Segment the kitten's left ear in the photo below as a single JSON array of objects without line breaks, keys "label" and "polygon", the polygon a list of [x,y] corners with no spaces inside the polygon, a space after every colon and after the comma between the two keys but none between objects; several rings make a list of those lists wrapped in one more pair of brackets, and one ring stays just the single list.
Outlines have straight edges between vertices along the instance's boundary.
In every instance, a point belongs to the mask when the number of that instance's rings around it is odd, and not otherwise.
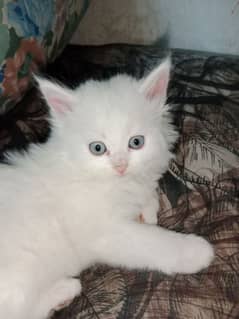
[{"label": "kitten's left ear", "polygon": [[160,101],[161,103],[165,103],[167,96],[168,82],[169,84],[171,65],[171,59],[167,58],[147,76],[141,81],[140,91],[149,99],[151,100],[156,99]]},{"label": "kitten's left ear", "polygon": [[65,87],[46,79],[36,76],[34,76],[35,79],[39,86],[39,88],[43,96],[50,107],[51,109],[51,113],[53,113],[53,115],[57,115],[67,113],[67,112],[72,110],[72,108],[74,101],[73,95],[71,90]]}]

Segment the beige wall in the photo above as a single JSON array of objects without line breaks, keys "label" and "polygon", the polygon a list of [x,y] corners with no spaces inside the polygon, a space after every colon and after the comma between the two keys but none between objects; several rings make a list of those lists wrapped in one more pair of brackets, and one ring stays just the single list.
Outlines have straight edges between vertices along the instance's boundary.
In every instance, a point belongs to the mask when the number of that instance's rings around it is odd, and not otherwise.
[{"label": "beige wall", "polygon": [[239,54],[239,42],[238,38],[239,30],[239,0],[131,0],[91,0],[92,4],[89,10],[73,40],[75,43],[90,44],[102,44],[116,42],[139,43],[150,43],[163,35],[166,31],[169,36],[169,47],[174,48],[192,49],[206,51],[225,53]]},{"label": "beige wall", "polygon": [[72,43],[91,44],[120,43],[124,42],[129,43],[150,43],[158,38],[160,34],[159,19],[159,12],[158,0],[92,0],[91,5],[79,28],[73,38]]}]

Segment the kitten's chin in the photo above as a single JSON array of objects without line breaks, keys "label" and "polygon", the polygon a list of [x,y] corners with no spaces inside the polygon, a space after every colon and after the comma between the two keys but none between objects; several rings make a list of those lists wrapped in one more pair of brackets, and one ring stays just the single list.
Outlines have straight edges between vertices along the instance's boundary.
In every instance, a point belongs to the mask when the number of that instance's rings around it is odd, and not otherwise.
[{"label": "kitten's chin", "polygon": [[128,169],[127,169],[123,171],[114,171],[114,176],[119,177],[117,178],[122,178],[127,177],[131,175],[131,171]]},{"label": "kitten's chin", "polygon": [[127,175],[127,172],[121,172],[123,173],[118,172],[117,174],[116,172],[116,177],[117,175],[120,179],[121,176],[121,178]]}]

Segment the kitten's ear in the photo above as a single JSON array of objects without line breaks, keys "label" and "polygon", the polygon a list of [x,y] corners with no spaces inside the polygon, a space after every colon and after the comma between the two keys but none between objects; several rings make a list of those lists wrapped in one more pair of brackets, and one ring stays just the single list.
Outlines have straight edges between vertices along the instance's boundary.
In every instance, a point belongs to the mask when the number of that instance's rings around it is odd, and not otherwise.
[{"label": "kitten's ear", "polygon": [[155,99],[159,100],[161,103],[165,103],[167,96],[168,82],[169,84],[171,65],[171,60],[172,59],[168,58],[165,60],[148,75],[142,80],[141,81],[141,85],[140,90],[149,100]]},{"label": "kitten's ear", "polygon": [[49,80],[36,76],[34,76],[34,78],[38,84],[40,90],[43,96],[50,107],[53,114],[63,114],[67,112],[72,111],[72,108],[74,101],[73,95],[71,90],[53,82]]}]

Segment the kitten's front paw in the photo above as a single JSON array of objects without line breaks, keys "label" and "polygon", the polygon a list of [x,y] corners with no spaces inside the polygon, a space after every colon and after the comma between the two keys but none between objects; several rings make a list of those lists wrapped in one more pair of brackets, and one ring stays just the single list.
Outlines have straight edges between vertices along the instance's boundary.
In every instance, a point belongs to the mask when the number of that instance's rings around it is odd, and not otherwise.
[{"label": "kitten's front paw", "polygon": [[148,214],[142,213],[137,216],[136,219],[137,222],[143,224],[143,223],[157,225],[157,213],[152,212],[154,213],[150,214]]},{"label": "kitten's front paw", "polygon": [[43,318],[48,317],[46,316],[51,317],[55,311],[57,311],[69,305],[77,295],[79,295],[81,291],[81,284],[79,280],[78,279],[70,278],[64,278],[58,282],[47,292],[46,292],[41,300],[39,307],[37,311],[37,317]]},{"label": "kitten's front paw", "polygon": [[211,263],[214,257],[214,250],[212,245],[207,241],[203,238],[195,235],[186,235],[185,242],[180,253],[180,257],[181,265],[179,264],[178,272],[187,274],[196,273],[208,267]]},{"label": "kitten's front paw", "polygon": [[139,218],[140,218],[141,223],[143,222],[149,224],[157,225],[158,219],[157,213],[159,208],[159,205],[157,201],[153,201],[151,204],[146,207],[145,208]]}]

